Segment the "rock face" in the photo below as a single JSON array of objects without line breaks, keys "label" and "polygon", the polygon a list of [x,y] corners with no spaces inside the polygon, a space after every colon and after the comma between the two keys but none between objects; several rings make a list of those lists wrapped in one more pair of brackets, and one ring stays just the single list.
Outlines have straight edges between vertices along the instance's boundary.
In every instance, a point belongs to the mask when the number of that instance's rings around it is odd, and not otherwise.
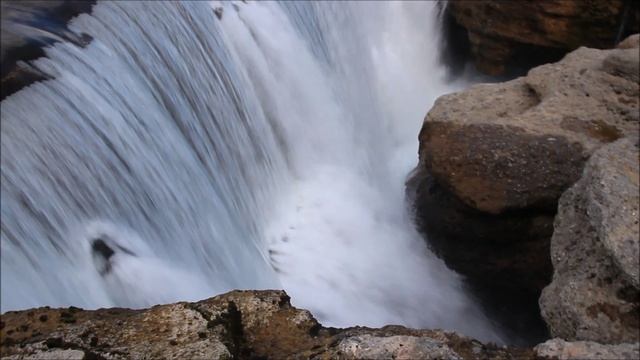
[{"label": "rock face", "polygon": [[569,340],[589,340],[605,343],[640,342],[640,235],[638,226],[639,210],[639,155],[637,142],[624,139],[599,149],[590,159],[580,180],[562,196],[551,242],[551,251],[554,270],[553,282],[545,288],[540,299],[541,310],[553,336]]},{"label": "rock face", "polygon": [[[89,12],[96,0],[31,0],[27,1],[9,0],[3,0],[0,4],[0,44],[0,81],[1,85],[0,100],[37,81],[48,79],[49,76],[26,64],[30,61],[45,56],[43,47],[52,44],[62,38],[83,48],[92,39],[86,34],[78,35],[68,30],[66,25],[69,20],[81,13]],[[54,36],[46,35],[51,32]]]},{"label": "rock face", "polygon": [[459,93],[441,96],[427,115],[419,137],[421,160],[437,181],[451,191],[465,204],[482,212],[496,214],[524,208],[554,209],[560,194],[579,178],[585,160],[595,148],[638,130],[638,49],[619,49],[606,51],[582,48],[570,54],[560,62],[535,68],[525,77],[500,84],[481,84]]},{"label": "rock face", "polygon": [[581,48],[569,54],[560,62],[534,68],[524,77],[498,84],[481,84],[464,91],[440,97],[427,115],[420,134],[420,162],[408,184],[409,195],[414,197],[418,225],[426,234],[432,248],[444,259],[448,266],[466,276],[472,284],[500,301],[508,296],[518,306],[537,308],[535,300],[544,286],[550,282],[552,271],[549,247],[558,200],[563,192],[579,179],[587,159],[600,147],[625,137],[638,138],[639,125],[639,91],[638,86],[639,52],[632,39],[623,43],[625,48],[606,50]]},{"label": "rock face", "polygon": [[379,329],[358,328],[340,329],[322,327],[308,311],[294,308],[290,305],[289,298],[283,291],[235,291],[203,301],[156,306],[146,310],[106,309],[87,311],[76,308],[60,309],[41,308],[3,314],[0,332],[2,359],[38,358],[43,359],[226,359],[234,358],[289,359],[418,359],[533,359],[533,351],[529,349],[500,348],[452,333],[438,330],[417,330],[396,326],[389,326]]},{"label": "rock face", "polygon": [[588,341],[567,342],[560,339],[553,339],[538,345],[534,349],[538,357],[545,359],[554,359],[563,360],[567,359],[586,360],[598,360],[609,359],[613,360],[624,359],[636,359],[640,358],[640,344],[637,343],[633,344],[627,343],[612,345],[605,345]]},{"label": "rock face", "polygon": [[467,30],[471,51],[478,69],[492,75],[502,74],[512,64],[525,65],[529,67],[552,61],[556,61],[564,54],[581,46],[600,48],[608,48],[613,46],[626,35],[639,31],[640,11],[637,2],[629,0],[555,0],[518,2],[508,1],[485,1],[453,0],[448,3],[448,11],[462,27]]}]

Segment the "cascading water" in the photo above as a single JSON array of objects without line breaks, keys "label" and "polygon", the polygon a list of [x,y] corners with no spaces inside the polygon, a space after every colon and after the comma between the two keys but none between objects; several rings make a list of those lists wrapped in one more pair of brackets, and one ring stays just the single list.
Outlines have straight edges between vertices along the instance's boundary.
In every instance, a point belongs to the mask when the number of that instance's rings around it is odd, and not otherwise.
[{"label": "cascading water", "polygon": [[[398,324],[457,330],[484,340],[503,341],[461,289],[461,280],[432,255],[414,228],[404,202],[404,178],[416,161],[416,139],[423,115],[437,96],[457,86],[445,83],[443,70],[438,64],[435,3],[391,2],[234,2],[99,2],[89,14],[80,15],[69,26],[74,33],[90,35],[94,40],[83,49],[64,41],[45,49],[48,57],[37,60],[33,66],[55,78],[32,85],[2,101],[2,218],[1,229],[2,311],[43,305],[95,307],[118,306],[141,307],[157,303],[205,298],[234,288],[285,288],[295,305],[311,310],[323,324],[334,326]],[[96,239],[109,246],[106,268],[96,253]]]}]

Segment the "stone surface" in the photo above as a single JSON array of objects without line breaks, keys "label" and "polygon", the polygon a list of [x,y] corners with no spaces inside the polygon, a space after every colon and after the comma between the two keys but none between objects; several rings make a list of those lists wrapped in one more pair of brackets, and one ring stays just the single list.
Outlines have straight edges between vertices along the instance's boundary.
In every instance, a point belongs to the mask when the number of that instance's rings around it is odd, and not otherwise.
[{"label": "stone surface", "polygon": [[464,275],[466,282],[490,316],[510,332],[522,336],[522,344],[533,344],[548,338],[546,326],[540,315],[537,300],[541,291],[551,280],[552,268],[549,252],[549,240],[553,231],[553,213],[539,213],[519,212],[497,215],[483,213],[469,207],[437,183],[429,173],[423,171],[415,175],[407,185],[418,211],[417,225],[424,232],[431,248],[451,268]]},{"label": "stone surface", "polygon": [[28,65],[28,62],[44,56],[44,47],[52,44],[60,39],[64,39],[83,48],[91,39],[85,34],[75,34],[67,29],[67,24],[69,20],[81,13],[90,12],[96,0],[3,0],[0,4],[0,81],[1,85],[0,100],[37,81],[48,79],[50,76]]},{"label": "stone surface", "polygon": [[442,96],[428,113],[420,134],[420,162],[407,184],[408,194],[414,201],[418,226],[425,233],[433,250],[443,258],[449,267],[463,274],[482,299],[502,313],[505,322],[513,322],[513,331],[541,322],[524,314],[538,312],[537,299],[543,287],[550,282],[552,271],[549,246],[559,196],[580,178],[585,163],[594,151],[621,138],[638,139],[639,121],[638,48],[604,50],[581,48],[569,54],[560,62],[534,68],[524,77],[498,84],[480,84],[461,92]]},{"label": "stone surface", "polygon": [[617,45],[617,48],[621,49],[638,48],[640,47],[640,34],[635,34],[628,37]]},{"label": "stone surface", "polygon": [[40,308],[3,314],[0,325],[1,359],[227,359],[231,358],[294,359],[444,359],[534,359],[533,350],[502,347],[483,343],[454,333],[437,330],[416,330],[394,325],[376,329],[358,327],[346,329],[323,328],[308,311],[294,308],[290,305],[289,298],[283,291],[266,290],[262,291],[234,291],[195,303],[179,303],[155,306],[144,310],[117,309],[83,310],[76,308],[60,309]]},{"label": "stone surface", "polygon": [[585,161],[596,148],[626,135],[637,136],[639,115],[638,84],[631,76],[633,63],[637,71],[638,49],[601,50],[582,48],[570,54],[563,61],[532,69],[526,77],[499,84],[481,84],[464,91],[440,97],[427,115],[419,137],[421,162],[437,181],[451,191],[468,206],[486,213],[499,214],[506,211],[535,207],[553,209],[561,193],[578,179]]},{"label": "stone surface", "polygon": [[412,336],[401,336],[379,337],[368,335],[350,337],[341,341],[338,345],[338,351],[346,357],[368,359],[387,359],[392,358],[399,359],[439,359],[462,360],[462,358],[445,344],[440,341],[427,338]]},{"label": "stone surface", "polygon": [[553,339],[538,345],[534,348],[536,355],[543,359],[549,359],[568,360],[572,359],[579,360],[611,360],[636,359],[640,358],[640,343],[633,344],[629,343],[610,345],[604,345],[599,343],[586,341],[567,342],[561,339]]},{"label": "stone surface", "polygon": [[630,34],[639,30],[640,8],[636,2],[628,0],[556,0],[516,2],[512,1],[487,1],[453,0],[448,3],[448,11],[467,32],[472,52],[477,68],[486,73],[495,75],[504,73],[511,65],[524,65],[533,66],[560,59],[562,55],[581,46],[600,48],[608,48],[614,46],[620,35]]},{"label": "stone surface", "polygon": [[640,342],[640,300],[639,271],[640,235],[638,227],[639,207],[639,156],[637,140],[622,139],[597,151],[588,162],[581,179],[562,196],[551,242],[551,252],[554,269],[553,281],[543,292],[540,301],[541,310],[553,336],[569,340],[589,340],[603,343]]}]

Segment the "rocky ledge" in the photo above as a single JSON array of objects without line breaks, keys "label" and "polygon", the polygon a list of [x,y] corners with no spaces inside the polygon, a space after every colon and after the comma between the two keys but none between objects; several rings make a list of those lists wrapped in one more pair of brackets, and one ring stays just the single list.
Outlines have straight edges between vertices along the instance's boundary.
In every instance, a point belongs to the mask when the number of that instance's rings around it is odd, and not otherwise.
[{"label": "rocky ledge", "polygon": [[[504,83],[476,85],[464,91],[440,97],[426,116],[420,135],[420,162],[407,186],[414,200],[418,225],[426,234],[430,245],[450,267],[464,275],[482,299],[486,299],[516,332],[535,324],[539,308],[536,300],[545,286],[551,283],[541,300],[542,312],[551,335],[570,340],[588,340],[606,343],[637,342],[639,333],[638,212],[638,136],[640,116],[639,68],[640,36],[634,35],[612,50],[581,48],[569,54],[559,62],[534,68],[525,76]],[[517,313],[530,315],[518,318]]]},{"label": "rocky ledge", "polygon": [[308,311],[292,307],[285,291],[266,290],[261,291],[234,291],[195,303],[184,302],[157,306],[142,310],[115,308],[89,311],[73,307],[62,309],[41,308],[4,313],[0,325],[0,355],[2,359],[98,360],[103,359],[376,359],[446,359],[451,360],[474,359],[522,360],[567,359],[635,359],[640,355],[638,344],[605,345],[594,342],[567,342],[560,339],[550,340],[533,348],[515,348],[483,343],[456,333],[439,330],[417,330],[394,325],[377,329],[358,327],[343,329],[322,327]]},{"label": "rocky ledge", "polygon": [[534,350],[500,347],[480,342],[454,333],[437,330],[416,330],[398,326],[389,326],[378,329],[358,327],[345,329],[327,328],[320,325],[309,312],[291,306],[289,297],[282,291],[235,291],[195,303],[184,302],[157,306],[144,310],[117,309],[83,310],[76,308],[59,309],[41,308],[3,314],[0,332],[2,359],[229,359],[233,358],[278,359],[457,359],[534,359]]},{"label": "rocky ledge", "polygon": [[627,35],[639,31],[640,7],[635,0],[556,0],[534,1],[498,1],[450,0],[447,4],[447,12],[466,31],[471,51],[477,68],[486,73],[493,75],[503,74],[507,70],[515,65],[526,68],[557,60],[566,53],[582,46],[598,48],[610,48]]}]

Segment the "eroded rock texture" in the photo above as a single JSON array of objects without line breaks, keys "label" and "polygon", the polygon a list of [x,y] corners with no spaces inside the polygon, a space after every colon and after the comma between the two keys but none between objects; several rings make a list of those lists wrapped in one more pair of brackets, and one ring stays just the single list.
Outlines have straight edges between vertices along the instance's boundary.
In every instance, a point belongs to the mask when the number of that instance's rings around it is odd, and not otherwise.
[{"label": "eroded rock texture", "polygon": [[567,360],[571,359],[580,360],[609,360],[638,359],[640,356],[640,344],[626,343],[611,345],[607,345],[589,341],[585,341],[567,342],[561,339],[552,339],[536,346],[534,349],[537,356],[543,359],[548,359]]},{"label": "eroded rock texture", "polygon": [[564,54],[581,46],[597,48],[610,48],[627,35],[639,31],[640,9],[636,1],[628,0],[555,0],[533,1],[450,0],[448,4],[448,11],[467,32],[472,54],[477,68],[486,73],[494,75],[503,74],[509,67],[518,66],[529,67],[559,60]]},{"label": "eroded rock texture", "polygon": [[622,138],[638,139],[639,119],[639,52],[636,37],[621,43],[621,48],[609,50],[581,48],[569,54],[560,62],[534,68],[524,77],[498,84],[479,84],[464,91],[440,97],[426,116],[420,136],[420,162],[408,185],[409,192],[415,199],[418,225],[425,232],[432,247],[451,268],[466,276],[475,287],[492,298],[489,303],[502,302],[507,306],[504,317],[514,319],[514,308],[537,308],[536,299],[544,286],[550,282],[552,271],[549,247],[558,200],[563,192],[579,179],[587,159],[599,148]]},{"label": "eroded rock texture", "polygon": [[292,307],[284,291],[235,291],[195,303],[179,303],[156,306],[146,310],[108,309],[88,311],[75,308],[63,309],[41,308],[3,314],[0,332],[2,359],[232,359],[417,359],[533,359],[533,351],[529,349],[504,348],[482,343],[454,333],[437,330],[417,330],[396,326],[389,326],[378,329],[360,328],[339,329],[322,327],[308,311]]},{"label": "eroded rock texture", "polygon": [[67,29],[67,23],[73,18],[81,13],[90,12],[96,0],[3,0],[0,4],[0,70],[0,100],[16,92],[34,82],[50,78],[50,76],[29,65],[30,61],[45,56],[44,47],[52,44],[60,39],[64,39],[78,46],[83,47],[89,43],[91,39],[87,34],[75,34]]},{"label": "eroded rock texture", "polygon": [[638,143],[624,138],[597,151],[589,161],[580,180],[562,196],[551,242],[551,252],[554,269],[553,282],[545,288],[540,299],[541,310],[553,336],[569,340],[587,340],[607,343],[640,342],[640,235],[638,225],[639,214]]}]

